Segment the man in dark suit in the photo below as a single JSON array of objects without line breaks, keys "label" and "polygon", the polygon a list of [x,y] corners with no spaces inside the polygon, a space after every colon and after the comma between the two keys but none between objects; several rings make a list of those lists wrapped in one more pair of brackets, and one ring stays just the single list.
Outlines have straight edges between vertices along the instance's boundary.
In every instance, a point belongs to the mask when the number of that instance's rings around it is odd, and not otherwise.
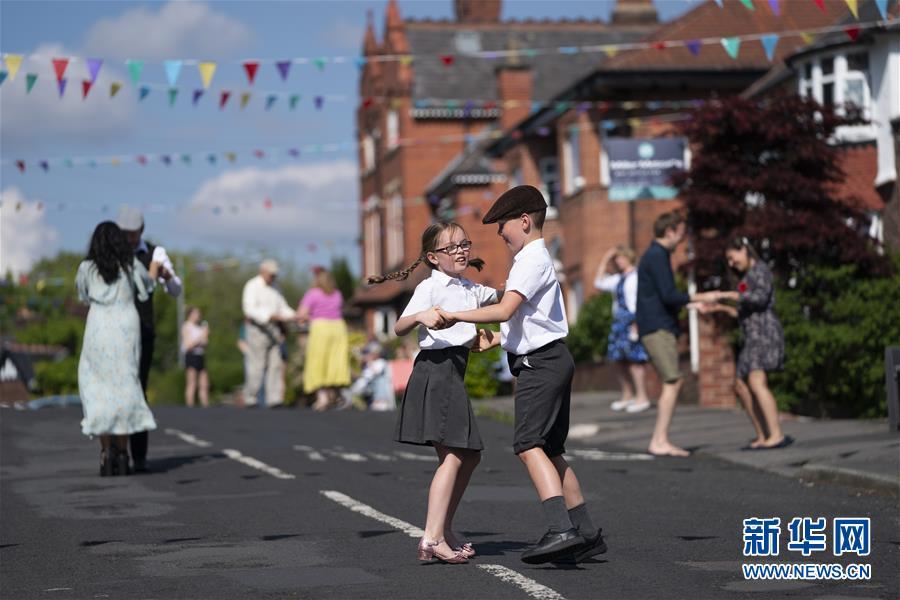
[{"label": "man in dark suit", "polygon": [[[121,205],[116,222],[134,248],[136,258],[147,268],[153,259],[160,264],[159,272],[160,282],[164,284],[166,291],[173,296],[178,296],[182,290],[182,283],[176,274],[171,262],[163,247],[150,244],[143,239],[144,221],[141,212],[136,208],[126,205]],[[134,300],[140,317],[141,339],[141,350],[139,374],[142,387],[146,396],[146,391],[155,342],[155,327],[153,307],[152,291],[147,301]],[[147,472],[148,431],[134,433],[130,437],[130,446],[135,472]]]}]

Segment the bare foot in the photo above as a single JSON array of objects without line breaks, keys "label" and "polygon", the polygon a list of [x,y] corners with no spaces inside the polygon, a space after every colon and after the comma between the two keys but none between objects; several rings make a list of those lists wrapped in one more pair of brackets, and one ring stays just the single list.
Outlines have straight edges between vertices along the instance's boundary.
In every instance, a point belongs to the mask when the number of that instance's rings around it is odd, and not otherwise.
[{"label": "bare foot", "polygon": [[757,438],[749,443],[749,447],[753,448],[757,448],[762,446],[766,444],[766,439],[764,438]]},{"label": "bare foot", "polygon": [[648,453],[655,456],[687,457],[690,456],[690,452],[674,445],[668,442],[661,444],[651,444],[648,448]]}]

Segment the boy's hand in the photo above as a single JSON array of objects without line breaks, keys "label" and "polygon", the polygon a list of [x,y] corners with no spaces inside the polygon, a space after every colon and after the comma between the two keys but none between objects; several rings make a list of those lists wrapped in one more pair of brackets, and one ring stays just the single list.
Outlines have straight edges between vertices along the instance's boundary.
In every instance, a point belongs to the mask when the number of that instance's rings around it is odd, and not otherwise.
[{"label": "boy's hand", "polygon": [[433,308],[420,312],[417,318],[418,322],[428,328],[437,330],[445,328],[445,321],[440,312],[440,307],[433,307]]},{"label": "boy's hand", "polygon": [[471,350],[474,352],[483,352],[489,350],[499,344],[499,338],[493,330],[479,329],[477,336],[472,345]]},{"label": "boy's hand", "polygon": [[448,328],[456,324],[458,321],[453,315],[453,313],[447,312],[443,310],[439,307],[435,307],[437,312],[443,320],[443,324],[440,329]]}]

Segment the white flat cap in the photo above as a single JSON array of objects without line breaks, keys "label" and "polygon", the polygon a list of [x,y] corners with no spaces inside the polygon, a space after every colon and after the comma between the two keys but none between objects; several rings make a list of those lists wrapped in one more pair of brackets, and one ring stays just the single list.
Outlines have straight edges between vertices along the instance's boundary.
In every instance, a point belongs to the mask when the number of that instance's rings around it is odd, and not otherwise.
[{"label": "white flat cap", "polygon": [[278,263],[273,259],[266,259],[261,262],[260,266],[260,270],[273,274],[277,274],[279,269]]},{"label": "white flat cap", "polygon": [[142,214],[138,209],[126,204],[120,205],[116,221],[117,225],[124,231],[138,231],[144,226],[144,222]]}]

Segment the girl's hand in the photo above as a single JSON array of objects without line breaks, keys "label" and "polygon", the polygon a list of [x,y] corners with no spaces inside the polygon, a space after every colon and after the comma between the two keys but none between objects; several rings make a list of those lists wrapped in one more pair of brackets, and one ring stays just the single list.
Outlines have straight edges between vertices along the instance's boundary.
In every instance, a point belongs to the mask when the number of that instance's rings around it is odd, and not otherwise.
[{"label": "girl's hand", "polygon": [[161,266],[159,262],[151,261],[148,269],[148,273],[151,279],[155,281],[159,275],[159,271]]},{"label": "girl's hand", "polygon": [[432,308],[417,314],[417,321],[421,324],[430,329],[441,329],[445,327],[445,321],[439,313],[439,307],[432,307]]},{"label": "girl's hand", "polygon": [[477,336],[470,349],[474,352],[483,352],[489,350],[499,344],[499,337],[493,330],[479,329]]},{"label": "girl's hand", "polygon": [[449,328],[454,325],[458,322],[453,313],[447,312],[443,310],[439,307],[435,307],[438,314],[443,320],[442,325],[438,328],[443,329]]}]

